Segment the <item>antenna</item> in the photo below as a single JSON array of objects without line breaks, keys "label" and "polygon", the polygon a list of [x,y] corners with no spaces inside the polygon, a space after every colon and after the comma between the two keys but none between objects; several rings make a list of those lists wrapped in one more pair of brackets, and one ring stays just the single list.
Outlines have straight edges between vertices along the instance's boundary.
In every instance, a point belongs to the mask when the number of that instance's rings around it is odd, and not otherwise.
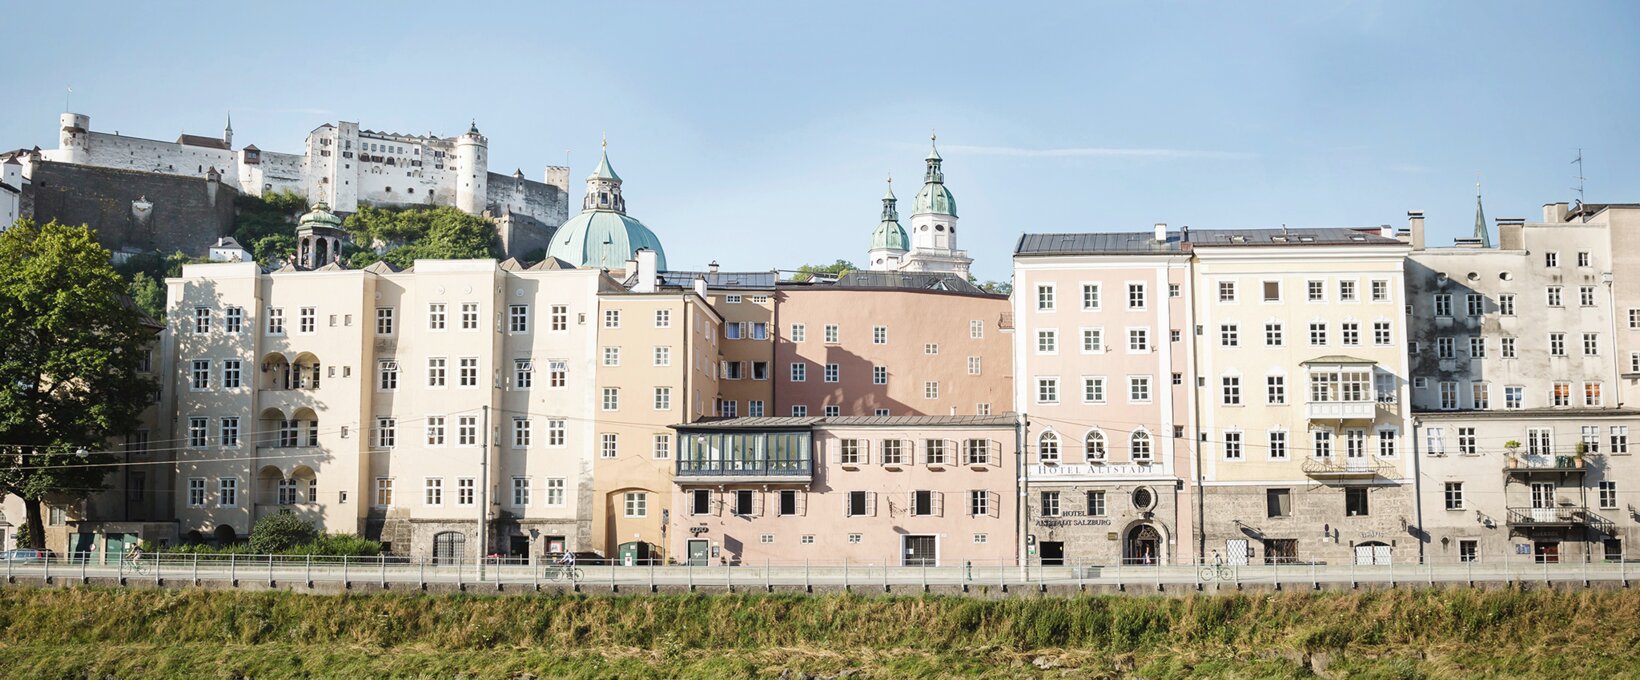
[{"label": "antenna", "polygon": [[1576,157],[1572,163],[1578,166],[1578,171],[1575,178],[1578,182],[1578,186],[1574,188],[1579,197],[1578,204],[1580,209],[1584,203],[1585,194],[1584,185],[1586,178],[1583,171],[1583,159],[1581,147],[1579,148]]}]

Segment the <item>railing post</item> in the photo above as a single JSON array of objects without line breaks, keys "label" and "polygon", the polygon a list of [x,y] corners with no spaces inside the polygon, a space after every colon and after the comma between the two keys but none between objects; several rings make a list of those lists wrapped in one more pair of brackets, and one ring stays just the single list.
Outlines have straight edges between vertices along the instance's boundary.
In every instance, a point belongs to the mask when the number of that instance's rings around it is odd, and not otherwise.
[{"label": "railing post", "polygon": [[192,580],[194,586],[199,586],[200,582],[198,572],[198,561],[199,555],[197,552],[192,555]]},{"label": "railing post", "polygon": [[810,574],[810,568],[809,561],[806,557],[804,568],[804,586],[805,592],[809,593],[813,592],[812,584]]},{"label": "railing post", "polygon": [[236,554],[230,553],[230,587],[237,587],[237,568]]},{"label": "railing post", "polygon": [[7,575],[7,584],[15,582],[13,561],[7,559],[6,563]]},{"label": "railing post", "polygon": [[80,561],[82,566],[81,573],[81,580],[82,584],[87,583],[87,568],[86,566],[89,561],[88,559],[81,559]]},{"label": "railing post", "polygon": [[458,591],[462,590],[462,567],[463,557],[458,555],[455,572],[456,578],[456,583]]},{"label": "railing post", "polygon": [[495,582],[496,590],[500,591],[502,587],[502,575],[501,573],[505,565],[505,558],[498,558],[498,562],[495,566]]},{"label": "railing post", "polygon": [[155,553],[155,584],[156,588],[162,585],[163,553]]},{"label": "railing post", "polygon": [[308,588],[312,588],[313,584],[312,573],[311,569],[312,565],[312,555],[310,554],[306,556],[304,572],[304,581]]},{"label": "railing post", "polygon": [[419,572],[418,581],[419,589],[425,591],[427,587],[426,574],[427,559],[421,557],[418,561]]},{"label": "railing post", "polygon": [[348,569],[349,559],[347,555],[343,555],[342,566],[342,582],[344,590],[351,588],[348,573]]},{"label": "railing post", "polygon": [[692,572],[693,563],[692,559],[686,562],[686,580],[689,593],[694,591],[693,576],[693,570]]},{"label": "railing post", "polygon": [[772,593],[772,576],[770,570],[770,560],[766,557],[765,564],[765,582],[766,592]]},{"label": "railing post", "polygon": [[270,588],[274,586],[274,556],[270,553],[268,556],[268,584]]},{"label": "railing post", "polygon": [[850,591],[849,574],[848,560],[846,556],[843,565],[843,580],[846,592]]},{"label": "railing post", "polygon": [[386,565],[385,555],[377,555],[380,562],[380,578],[382,589],[387,589]]},{"label": "railing post", "polygon": [[655,581],[655,574],[656,560],[652,558],[649,565],[649,577],[650,593],[658,592]]}]

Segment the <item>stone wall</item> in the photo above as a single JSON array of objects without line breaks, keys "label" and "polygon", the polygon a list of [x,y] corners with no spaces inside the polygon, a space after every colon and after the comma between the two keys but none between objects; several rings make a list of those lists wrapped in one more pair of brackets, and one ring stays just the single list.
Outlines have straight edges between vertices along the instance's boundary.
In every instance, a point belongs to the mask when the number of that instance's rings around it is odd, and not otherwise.
[{"label": "stone wall", "polygon": [[[1296,539],[1296,560],[1304,562],[1316,561],[1336,565],[1349,565],[1355,558],[1355,545],[1378,542],[1390,547],[1394,563],[1417,562],[1418,540],[1406,527],[1415,526],[1414,492],[1410,484],[1350,484],[1368,491],[1368,515],[1347,517],[1344,485],[1295,480],[1260,485],[1211,485],[1203,489],[1205,505],[1206,559],[1211,562],[1216,554],[1229,560],[1230,541],[1246,541],[1253,564],[1262,564],[1266,555],[1265,539]],[[1273,488],[1289,489],[1291,513],[1284,517],[1268,517],[1267,490]]]},{"label": "stone wall", "polygon": [[32,215],[39,223],[55,220],[61,223],[90,225],[97,233],[99,242],[111,250],[129,249],[167,253],[179,250],[192,255],[203,255],[216,239],[231,232],[234,219],[234,199],[239,193],[225,183],[210,181],[204,177],[189,177],[42,161],[34,167],[31,184],[25,189],[31,199]]}]

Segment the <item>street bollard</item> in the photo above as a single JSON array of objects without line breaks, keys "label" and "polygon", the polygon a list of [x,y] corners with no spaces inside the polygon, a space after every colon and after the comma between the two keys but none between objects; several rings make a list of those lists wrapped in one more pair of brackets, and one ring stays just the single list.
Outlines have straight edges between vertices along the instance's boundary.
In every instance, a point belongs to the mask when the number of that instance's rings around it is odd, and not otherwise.
[{"label": "street bollard", "polygon": [[1078,562],[1073,564],[1073,569],[1076,573],[1077,587],[1079,592],[1085,590],[1085,579],[1086,569]]},{"label": "street bollard", "polygon": [[419,589],[424,591],[427,589],[426,572],[426,565],[427,563],[425,559],[419,559],[418,562],[419,571],[418,580]]},{"label": "street bollard", "polygon": [[809,559],[805,559],[804,572],[804,588],[806,593],[812,593],[813,591],[810,575]]},{"label": "street bollard", "polygon": [[1316,566],[1313,559],[1310,564],[1310,572],[1313,590],[1319,590],[1320,586],[1316,574]]},{"label": "street bollard", "polygon": [[387,589],[388,587],[386,571],[386,555],[379,555],[378,558],[380,562],[380,579],[382,589]]},{"label": "street bollard", "polygon": [[163,554],[159,554],[155,556],[155,588],[160,587],[163,583],[162,575],[163,567]]},{"label": "street bollard", "polygon": [[51,582],[50,569],[50,557],[49,553],[45,556],[43,572],[43,581],[48,584]]},{"label": "street bollard", "polygon": [[88,583],[87,568],[88,559],[81,559],[81,574],[80,579],[82,584]]},{"label": "street bollard", "polygon": [[656,560],[651,558],[649,565],[649,573],[650,593],[659,592],[655,581],[655,574]]},{"label": "street bollard", "polygon": [[850,590],[848,561],[846,557],[843,564],[843,581],[846,593]]},{"label": "street bollard", "polygon": [[886,560],[883,569],[883,589],[885,593],[890,591],[888,567],[888,563]]},{"label": "street bollard", "polygon": [[455,571],[457,591],[461,591],[464,590],[462,583],[462,558],[458,557]]},{"label": "street bollard", "polygon": [[686,563],[687,588],[689,592],[694,592],[694,587],[692,573],[693,561],[691,560]]}]

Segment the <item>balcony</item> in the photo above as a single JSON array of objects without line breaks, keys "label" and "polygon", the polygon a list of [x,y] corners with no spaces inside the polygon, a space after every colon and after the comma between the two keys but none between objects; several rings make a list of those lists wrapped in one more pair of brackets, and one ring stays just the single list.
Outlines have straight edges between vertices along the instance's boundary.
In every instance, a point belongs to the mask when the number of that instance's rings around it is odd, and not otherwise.
[{"label": "balcony", "polygon": [[1392,477],[1396,470],[1394,463],[1375,457],[1362,457],[1350,458],[1333,456],[1324,458],[1306,458],[1302,464],[1303,472],[1313,478],[1330,480],[1371,479],[1379,477]]},{"label": "balcony", "polygon": [[1548,508],[1526,507],[1508,507],[1508,526],[1513,529],[1559,529],[1590,528],[1607,535],[1612,535],[1615,529],[1613,522],[1581,506],[1562,505]]},{"label": "balcony", "polygon": [[1538,473],[1583,474],[1586,470],[1586,458],[1575,455],[1555,455],[1544,453],[1540,454],[1514,454],[1505,456],[1503,472],[1507,475],[1526,475]]},{"label": "balcony", "polygon": [[1375,420],[1378,403],[1374,400],[1366,400],[1342,401],[1310,401],[1307,405],[1307,417],[1311,420]]},{"label": "balcony", "polygon": [[681,456],[677,459],[675,476],[679,482],[742,483],[790,482],[809,483],[813,477],[812,439],[809,432],[782,432],[682,433],[680,437]]}]

